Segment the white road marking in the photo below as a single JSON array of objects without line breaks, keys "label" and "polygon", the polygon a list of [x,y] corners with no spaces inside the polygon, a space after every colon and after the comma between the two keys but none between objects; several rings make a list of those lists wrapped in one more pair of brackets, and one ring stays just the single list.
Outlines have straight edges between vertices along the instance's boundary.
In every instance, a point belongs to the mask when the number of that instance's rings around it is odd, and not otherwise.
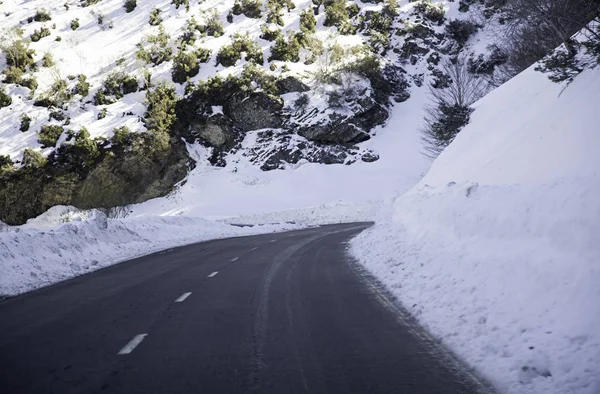
[{"label": "white road marking", "polygon": [[257,247],[255,247],[250,250],[253,251],[259,248]]},{"label": "white road marking", "polygon": [[130,354],[143,340],[143,339],[149,334],[145,333],[143,334],[139,334],[134,337],[129,343],[118,352],[119,355],[123,355]]},{"label": "white road marking", "polygon": [[232,259],[229,261],[233,262],[237,261],[239,258],[240,257],[236,257]]},{"label": "white road marking", "polygon": [[276,242],[275,238],[274,240],[271,240],[270,243],[272,243]]},{"label": "white road marking", "polygon": [[217,275],[218,273],[218,271],[214,271],[216,272],[213,272],[206,277],[211,278]]},{"label": "white road marking", "polygon": [[180,297],[175,300],[175,302],[182,302],[189,297],[192,293],[190,292],[185,292],[187,293],[183,293]]}]

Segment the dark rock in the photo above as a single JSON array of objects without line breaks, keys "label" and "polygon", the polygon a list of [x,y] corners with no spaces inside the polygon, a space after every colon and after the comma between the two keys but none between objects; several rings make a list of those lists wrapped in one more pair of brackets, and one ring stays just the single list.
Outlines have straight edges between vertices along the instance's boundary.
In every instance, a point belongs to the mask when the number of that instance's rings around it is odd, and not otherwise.
[{"label": "dark rock", "polygon": [[423,56],[429,53],[430,49],[425,47],[420,46],[419,44],[413,41],[406,41],[401,49],[401,58],[406,59],[411,59],[411,63],[413,62],[412,57],[417,57]]},{"label": "dark rock", "polygon": [[324,143],[337,144],[359,143],[367,140],[370,138],[368,134],[356,126],[355,124],[347,122],[341,122],[337,124],[332,124],[330,123],[313,125],[302,128],[298,131],[298,134],[312,141],[316,141]]},{"label": "dark rock", "polygon": [[363,153],[361,157],[361,160],[365,162],[374,162],[378,160],[379,158],[379,156],[373,152],[372,151],[368,151],[364,153]]},{"label": "dark rock", "polygon": [[269,128],[280,128],[284,120],[282,113],[283,103],[279,100],[261,92],[256,92],[250,94],[247,98],[243,99],[234,97],[226,103],[223,109],[225,114],[230,117],[233,121],[234,126],[243,131],[248,131]]},{"label": "dark rock", "polygon": [[290,76],[276,82],[277,87],[280,95],[289,93],[294,92],[306,92],[310,90],[310,87],[294,77]]},{"label": "dark rock", "polygon": [[364,130],[370,130],[375,127],[384,124],[387,119],[388,119],[389,115],[388,111],[385,108],[378,104],[376,104],[368,110],[356,116],[352,120],[356,126],[357,125]]},{"label": "dark rock", "polygon": [[216,114],[206,119],[202,120],[202,119],[192,123],[189,131],[192,137],[199,139],[200,141],[209,146],[226,150],[231,148],[235,143],[238,136],[233,126],[233,122],[227,117],[222,114]]}]

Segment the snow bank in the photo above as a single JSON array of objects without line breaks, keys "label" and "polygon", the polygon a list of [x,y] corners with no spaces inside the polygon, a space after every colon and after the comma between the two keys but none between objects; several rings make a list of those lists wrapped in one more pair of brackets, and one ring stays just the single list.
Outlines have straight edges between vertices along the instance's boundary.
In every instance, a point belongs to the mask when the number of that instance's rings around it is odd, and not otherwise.
[{"label": "snow bank", "polygon": [[600,99],[600,70],[586,70],[567,87],[550,83],[545,76],[529,69],[478,102],[471,122],[440,156],[420,183],[395,201],[393,217],[358,236],[352,243],[352,252],[398,296],[403,303],[429,330],[485,376],[503,393],[600,393],[600,244],[597,238],[600,233],[600,156],[597,152],[600,140],[597,112]]},{"label": "snow bank", "polygon": [[[126,260],[168,248],[212,239],[288,230],[300,227],[289,224],[278,224],[241,228],[202,219],[181,216],[149,217],[138,219],[108,220],[104,214],[98,211],[76,215],[66,212],[64,207],[55,207],[39,218],[21,227],[6,227],[0,233],[0,296],[15,295],[76,276]],[[56,224],[62,220],[73,220],[67,223]]]}]

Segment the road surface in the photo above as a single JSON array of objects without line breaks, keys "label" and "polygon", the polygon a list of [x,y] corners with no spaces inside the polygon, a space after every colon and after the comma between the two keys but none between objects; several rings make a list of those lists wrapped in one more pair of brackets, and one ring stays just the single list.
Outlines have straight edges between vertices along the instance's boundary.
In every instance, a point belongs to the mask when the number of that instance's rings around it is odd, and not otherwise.
[{"label": "road surface", "polygon": [[210,241],[164,251],[126,262],[34,292],[0,302],[0,393],[25,393],[372,393],[443,394],[485,392],[485,387],[443,350],[439,348],[398,310],[383,291],[347,255],[347,241],[370,225],[359,223],[327,226],[292,232]]}]

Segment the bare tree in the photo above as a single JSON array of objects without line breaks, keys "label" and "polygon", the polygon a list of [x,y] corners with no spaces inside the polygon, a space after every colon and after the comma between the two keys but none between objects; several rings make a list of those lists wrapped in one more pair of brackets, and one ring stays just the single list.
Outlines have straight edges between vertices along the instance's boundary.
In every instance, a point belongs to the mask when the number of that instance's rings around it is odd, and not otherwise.
[{"label": "bare tree", "polygon": [[435,158],[450,144],[458,133],[468,122],[472,110],[470,106],[487,92],[487,84],[484,79],[478,77],[468,71],[467,60],[463,57],[445,61],[442,67],[445,74],[449,77],[451,81],[448,87],[443,89],[434,88],[430,84],[430,94],[432,98],[432,103],[426,109],[425,124],[422,130],[422,141],[424,145],[424,154],[429,157]]}]

